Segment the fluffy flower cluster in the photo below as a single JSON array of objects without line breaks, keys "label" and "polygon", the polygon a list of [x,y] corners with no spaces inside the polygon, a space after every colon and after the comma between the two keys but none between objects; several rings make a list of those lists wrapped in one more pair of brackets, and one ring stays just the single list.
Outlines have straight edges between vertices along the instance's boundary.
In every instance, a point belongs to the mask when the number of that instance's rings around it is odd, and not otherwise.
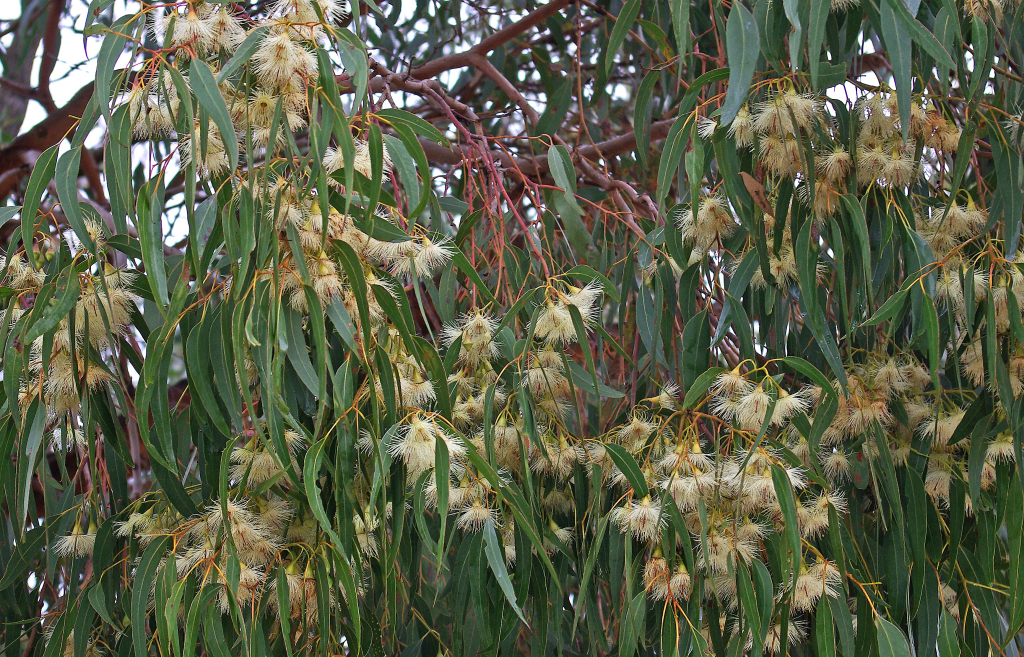
[{"label": "fluffy flower cluster", "polygon": [[[726,129],[738,148],[754,150],[760,168],[768,173],[763,200],[756,203],[764,211],[768,266],[755,269],[750,284],[763,288],[769,282],[784,290],[798,280],[792,221],[787,221],[778,237],[774,213],[765,204],[774,205],[779,202],[779,189],[796,186],[796,196],[818,224],[825,224],[842,209],[842,195],[876,188],[905,190],[926,173],[930,174],[945,165],[958,148],[961,132],[952,121],[917,98],[911,105],[908,137],[904,141],[895,94],[883,91],[860,98],[853,110],[857,139],[853,144],[844,143],[837,119],[824,111],[825,105],[820,97],[799,93],[792,87],[769,94],[764,101],[742,108]],[[701,261],[708,253],[735,252],[735,244],[726,248],[723,243],[734,231],[735,222],[724,198],[711,193],[702,199],[695,215],[691,210],[680,211],[676,219],[684,240],[691,248],[689,264]],[[917,223],[937,254],[946,253],[984,228],[987,216],[969,199],[966,206],[953,205],[947,214],[927,208],[927,217]],[[754,235],[749,235],[745,250],[734,261],[733,268],[754,248]],[[720,128],[711,121],[703,125],[708,137]],[[956,271],[960,263],[954,258],[947,263],[949,271]],[[816,264],[818,277],[825,274],[825,266]],[[924,151],[919,159],[914,158],[918,150]]]},{"label": "fluffy flower cluster", "polygon": [[[80,410],[80,390],[97,391],[114,380],[116,368],[104,362],[116,342],[128,334],[138,298],[132,290],[136,272],[116,268],[102,259],[98,260],[84,245],[71,242],[78,255],[89,267],[67,281],[76,300],[71,311],[59,319],[51,336],[40,336],[32,343],[27,364],[28,375],[21,381],[19,401],[24,412],[32,402],[39,400],[45,405],[49,426],[55,427],[55,435],[66,437],[51,442],[61,447],[85,447],[85,438],[77,421]],[[46,277],[42,270],[28,266],[24,256],[19,254],[4,259],[6,285],[18,291],[26,304],[41,292]],[[99,253],[105,254],[105,230],[99,225],[91,222],[86,224],[89,235]],[[6,319],[13,325],[26,316],[28,310],[17,302]],[[65,294],[61,288],[56,294]]]},{"label": "fluffy flower cluster", "polygon": [[[139,78],[129,95],[129,113],[137,138],[178,136],[182,166],[194,163],[201,178],[210,178],[230,173],[225,139],[251,143],[259,153],[275,152],[287,145],[286,130],[297,131],[307,126],[306,88],[318,75],[318,62],[314,47],[326,37],[326,31],[344,15],[342,3],[337,0],[278,0],[265,19],[254,22],[237,14],[229,5],[200,1],[152,13],[151,31],[156,39],[175,52],[172,65],[181,71],[176,76],[159,69]],[[219,62],[226,61],[256,28],[263,32],[250,64],[255,79],[240,86],[226,80],[219,85],[234,122],[234,134],[221,135],[216,125],[196,123],[178,135],[180,94],[189,91],[186,65],[195,57],[203,59],[216,68]],[[273,119],[280,110],[283,125],[273,125]]]},{"label": "fluffy flower cluster", "polygon": [[[736,563],[768,562],[764,546],[773,534],[785,532],[787,520],[780,495],[793,495],[797,499],[795,522],[802,537],[815,542],[829,530],[831,514],[846,512],[845,498],[841,492],[810,482],[803,467],[792,464],[780,449],[762,446],[754,439],[763,429],[771,436],[784,436],[792,427],[792,419],[810,412],[819,394],[811,387],[788,392],[773,378],[738,368],[720,373],[710,387],[709,405],[715,416],[678,418],[673,404],[663,405],[661,396],[647,400],[623,423],[607,434],[605,443],[588,446],[585,459],[592,472],[606,472],[610,486],[624,491],[623,502],[611,511],[610,522],[651,550],[643,574],[649,599],[684,604],[697,590],[704,599],[718,599],[730,614],[738,613],[739,595],[733,574]],[[778,594],[790,597],[790,627],[804,627],[822,597],[842,596],[842,577],[837,565],[819,555],[801,567],[800,576]],[[633,454],[649,491],[637,493],[629,476],[620,470],[608,453],[610,442]],[[667,551],[664,536],[679,531],[671,517],[677,510],[688,538],[674,540],[675,551]],[[718,450],[708,441],[715,435],[733,435],[731,448],[723,439]],[[693,562],[688,562],[678,542],[686,540],[694,546]],[[769,635],[766,650],[777,653],[780,643]],[[804,633],[790,633],[792,642],[802,640]],[[748,448],[741,447],[745,439],[751,441]]]},{"label": "fluffy flower cluster", "polygon": [[[982,441],[981,490],[992,490],[996,484],[999,465],[1016,461],[1012,435],[1005,430],[988,437],[958,430],[966,415],[962,391],[934,390],[932,374],[909,354],[892,355],[877,353],[868,355],[864,363],[847,368],[847,395],[836,385],[836,411],[824,416],[820,407],[807,422],[818,442],[813,447],[806,434],[792,427],[787,446],[809,469],[819,468],[834,486],[846,485],[856,477],[869,477],[867,470],[857,471],[855,465],[877,462],[883,450],[896,467],[908,466],[914,454],[927,457],[927,467],[924,473],[924,490],[940,510],[950,508],[954,480],[969,481],[969,454],[975,441]],[[821,521],[827,526],[827,513],[813,517],[814,509],[824,509],[823,502],[797,508],[803,536],[816,536],[822,532]],[[957,614],[957,592],[943,583],[942,600],[951,613]],[[973,514],[974,501],[967,492],[963,497],[964,512]],[[843,506],[832,501],[839,511]]]},{"label": "fluffy flower cluster", "polygon": [[[178,580],[193,575],[202,582],[218,586],[217,606],[226,615],[234,604],[245,608],[266,598],[268,612],[301,620],[311,627],[316,624],[319,610],[318,587],[326,585],[329,604],[333,608],[339,595],[343,600],[347,594],[343,586],[317,574],[317,567],[328,544],[308,508],[295,506],[287,492],[291,484],[285,471],[287,462],[296,467],[295,455],[304,447],[304,439],[296,432],[286,431],[282,437],[286,450],[282,458],[267,435],[252,430],[240,437],[231,452],[231,484],[228,498],[213,502],[194,517],[183,517],[160,495],[142,499],[127,517],[115,524],[115,535],[137,539],[144,547],[161,536],[174,538],[159,567],[172,569]],[[379,523],[373,515],[363,508],[364,515],[355,517],[354,523],[364,554],[375,555],[377,547],[374,537],[366,537]],[[224,574],[229,572],[228,561],[236,556],[240,567],[237,587],[231,587]],[[279,568],[283,573],[289,588],[283,597],[288,603],[283,611],[277,589]],[[65,539],[66,544],[81,540],[77,531]]]},{"label": "fluffy flower cluster", "polygon": [[[359,317],[357,298],[336,250],[343,242],[357,254],[367,286],[394,293],[397,281],[377,275],[378,264],[395,277],[428,277],[449,262],[454,252],[448,240],[415,228],[411,237],[392,242],[375,239],[358,227],[358,220],[337,210],[310,188],[310,175],[286,176],[268,160],[288,147],[309,124],[308,90],[318,79],[317,47],[345,14],[343,3],[336,0],[277,0],[263,19],[242,18],[230,5],[200,1],[154,13],[151,27],[155,37],[175,53],[167,65],[150,67],[140,75],[124,101],[138,139],[176,139],[182,168],[192,166],[200,180],[229,176],[236,196],[251,196],[280,234],[280,269],[261,273],[263,280],[274,280],[276,289],[298,313],[310,312],[310,290],[323,310],[340,299],[351,318]],[[195,57],[205,60],[217,75],[220,67],[248,37],[258,39],[256,49],[247,65],[218,84],[233,124],[229,135],[213,121],[184,122],[181,99],[192,94],[188,63]],[[332,189],[344,192],[338,174],[346,166],[344,148],[328,146],[321,163]],[[352,168],[367,179],[373,178],[372,150],[367,141],[356,138]],[[380,186],[390,176],[391,160],[386,146],[381,144],[382,179],[369,181]],[[374,221],[401,224],[405,221],[392,209],[381,206]],[[239,153],[251,158],[244,169],[230,170],[231,140]],[[384,315],[373,293],[364,295],[374,322]],[[299,237],[297,246],[288,236],[293,228]]]},{"label": "fluffy flower cluster", "polygon": [[683,239],[692,243],[688,266],[700,261],[713,249],[721,248],[722,241],[732,235],[738,225],[729,207],[727,199],[720,195],[714,194],[701,199],[696,215],[689,208],[677,214],[676,221]]}]

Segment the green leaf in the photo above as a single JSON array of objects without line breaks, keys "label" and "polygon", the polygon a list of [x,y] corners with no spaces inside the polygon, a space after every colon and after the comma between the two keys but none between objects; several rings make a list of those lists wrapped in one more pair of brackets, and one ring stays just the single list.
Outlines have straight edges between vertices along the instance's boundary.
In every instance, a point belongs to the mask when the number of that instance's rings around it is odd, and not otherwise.
[{"label": "green leaf", "polygon": [[650,494],[647,483],[634,457],[622,446],[611,443],[605,443],[605,448],[608,454],[617,467],[623,472],[636,494],[642,498]]},{"label": "green leaf", "polygon": [[880,657],[911,657],[909,645],[905,636],[899,628],[880,616],[875,618],[875,624],[877,632],[877,642]]},{"label": "green leaf", "polygon": [[249,62],[253,55],[259,47],[263,39],[269,30],[269,26],[265,25],[260,25],[251,30],[245,39],[238,47],[230,59],[221,70],[217,77],[217,84],[221,84],[229,80],[232,75],[245,64]]},{"label": "green leaf", "polygon": [[726,296],[712,342],[713,345],[719,343],[725,336],[732,323],[733,308],[737,299],[741,299],[745,293],[754,274],[758,267],[758,254],[752,249],[744,256],[735,270],[729,282]]},{"label": "green leaf", "polygon": [[730,12],[726,27],[726,48],[729,65],[729,82],[725,99],[721,112],[721,125],[729,125],[733,120],[746,99],[752,80],[757,60],[760,53],[759,33],[752,14],[741,2],[737,1]]},{"label": "green leaf", "polygon": [[470,280],[481,295],[489,302],[497,305],[497,301],[482,280],[476,270],[461,251],[456,250],[453,256],[452,261],[456,267]]},{"label": "green leaf", "polygon": [[[955,64],[949,53],[936,37],[913,15],[903,0],[882,0],[889,7],[904,29],[912,38],[926,52],[939,64],[947,68],[956,68]],[[883,18],[886,12],[882,9]]]},{"label": "green leaf", "polygon": [[912,571],[912,585],[921,589],[913,594],[918,603],[911,607],[911,612],[914,616],[915,645],[917,654],[937,655],[937,642],[941,612],[943,608],[939,593],[939,581],[936,570],[923,561],[924,568],[913,567],[921,572]]},{"label": "green leaf", "polygon": [[407,111],[396,109],[384,109],[376,111],[375,115],[382,120],[394,125],[396,124],[405,125],[412,129],[415,133],[428,138],[442,146],[449,146],[450,142],[441,131],[421,118]]},{"label": "green leaf", "polygon": [[294,369],[300,380],[313,395],[317,395],[319,391],[319,382],[316,371],[310,359],[307,344],[302,329],[302,316],[290,307],[282,308],[283,314],[279,326],[287,337],[288,344],[286,351],[287,359]]},{"label": "green leaf", "polygon": [[845,657],[854,656],[855,644],[855,631],[853,625],[853,618],[846,602],[845,597],[833,598],[825,596],[836,626],[839,631],[840,646],[840,650]]},{"label": "green leaf", "polygon": [[[958,143],[958,148],[954,163],[954,170],[949,192],[949,202],[944,209],[942,217],[944,219],[956,201],[956,196],[960,188],[972,154],[976,128],[976,123],[969,120],[962,131]],[[998,144],[998,140],[993,143]]]},{"label": "green leaf", "polygon": [[662,205],[668,193],[690,136],[686,128],[690,121],[689,113],[684,113],[682,109],[671,127],[664,143],[658,173],[658,183],[656,197],[657,204]]},{"label": "green leaf", "polygon": [[805,375],[821,388],[822,392],[834,398],[838,398],[831,382],[816,368],[804,359],[793,356],[789,356],[783,358],[778,361]]},{"label": "green leaf", "polygon": [[699,375],[706,371],[709,362],[711,337],[707,311],[705,310],[691,317],[685,324],[682,336],[682,370],[679,381],[680,385],[688,390],[696,380]]},{"label": "green leaf", "polygon": [[619,646],[619,657],[633,657],[636,651],[638,639],[642,638],[647,599],[647,591],[641,591],[633,597],[630,603],[624,620],[620,629]]},{"label": "green leaf", "polygon": [[517,615],[525,625],[527,622],[516,599],[515,595],[505,562],[503,542],[498,537],[492,520],[488,518],[485,522],[483,530],[485,546],[484,550],[487,561],[498,582],[503,593]]},{"label": "green leaf", "polygon": [[895,85],[903,139],[907,140],[910,127],[912,67],[911,37],[903,21],[897,19],[897,5],[906,11],[906,7],[902,5],[902,0],[883,0],[880,10],[881,30],[887,53],[892,68]]},{"label": "green leaf", "polygon": [[682,408],[684,410],[693,408],[697,401],[704,397],[717,376],[726,370],[716,367],[706,371],[699,376],[689,390],[686,391]]},{"label": "green leaf", "polygon": [[625,393],[610,387],[598,380],[596,390],[594,387],[593,377],[576,362],[569,360],[569,368],[574,383],[588,393],[596,397],[601,398],[619,399],[625,397]]},{"label": "green leaf", "polygon": [[0,226],[14,219],[15,216],[19,214],[22,210],[22,206],[7,206],[0,208]]},{"label": "green leaf", "polygon": [[201,620],[201,616],[219,592],[219,587],[215,585],[205,585],[199,595],[195,596],[190,607],[186,618],[182,657],[194,657],[196,650],[196,646]]},{"label": "green leaf", "polygon": [[589,550],[584,566],[583,575],[579,583],[579,594],[576,599],[572,634],[575,636],[576,629],[587,599],[586,593],[595,569],[597,558],[604,540],[611,514],[606,514],[601,520],[594,535],[594,541]]},{"label": "green leaf", "polygon": [[882,322],[890,319],[897,315],[903,308],[909,289],[900,289],[886,300],[886,302],[861,326],[869,326],[876,325]]},{"label": "green leaf", "polygon": [[[207,111],[217,127],[226,151],[229,157],[229,168],[234,171],[238,166],[238,143],[235,137],[235,129],[223,97],[210,68],[206,62],[198,58],[194,58],[191,64],[189,77],[192,90],[201,107]],[[194,135],[195,142],[191,146],[196,152],[200,147],[199,136]]]},{"label": "green leaf", "polygon": [[[780,504],[785,524],[785,534],[789,542],[790,558],[790,563],[799,563],[801,559],[801,540],[796,508],[795,496],[791,482],[787,473],[781,466],[773,464],[771,469],[774,489]],[[794,572],[791,577],[796,577]]]},{"label": "green leaf", "polygon": [[338,53],[346,71],[355,82],[355,94],[356,104],[360,103],[365,96],[368,85],[368,59],[365,46],[361,40],[347,28],[333,30],[339,41]]},{"label": "green leaf", "polygon": [[636,298],[636,323],[644,345],[653,358],[660,362],[664,362],[664,352],[661,338],[660,325],[663,308],[659,298],[660,289],[653,291],[644,286],[637,291]]},{"label": "green leaf", "polygon": [[37,158],[28,181],[24,197],[22,212],[22,227],[21,236],[26,252],[29,265],[34,267],[33,250],[33,235],[43,191],[54,175],[58,152],[60,145],[59,143],[47,149]]},{"label": "green leaf", "polygon": [[930,371],[934,377],[937,373],[943,351],[939,343],[939,323],[938,316],[934,301],[930,295],[923,295],[922,310],[924,316],[925,332]]},{"label": "green leaf", "polygon": [[762,615],[758,602],[751,576],[751,572],[743,561],[739,560],[736,566],[737,570],[736,577],[741,609],[745,615],[744,622],[749,628],[749,633],[753,640],[753,649],[751,654],[761,654],[763,649],[763,638],[765,634],[761,623]]},{"label": "green leaf", "polygon": [[[449,511],[448,503],[449,497],[450,468],[451,462],[446,442],[442,439],[435,439],[434,467],[437,497],[437,507],[440,518],[447,518]],[[435,556],[438,563],[443,562],[445,550],[445,540],[448,523],[442,520],[439,524],[439,534],[437,544],[437,552]]]},{"label": "green leaf", "polygon": [[483,213],[482,210],[478,210],[467,216],[463,216],[459,224],[459,229],[454,240],[455,245],[460,248],[465,241],[472,233],[473,229],[479,221]]},{"label": "green leaf", "polygon": [[64,213],[81,243],[86,246],[89,251],[95,251],[95,245],[86,228],[79,203],[78,196],[78,180],[81,151],[81,147],[71,149],[59,157],[55,166],[55,187]]},{"label": "green leaf", "polygon": [[411,130],[403,124],[399,124],[394,128],[399,135],[399,141],[390,135],[385,135],[384,139],[392,156],[393,160],[399,171],[399,177],[407,195],[409,208],[408,217],[418,217],[431,200],[432,193],[428,185],[424,185],[420,179],[430,181],[430,171],[429,164],[423,151],[422,146]]},{"label": "green leaf", "polygon": [[815,635],[818,652],[818,657],[836,657],[835,630],[832,618],[831,610],[828,604],[817,605],[815,616]]},{"label": "green leaf", "polygon": [[559,220],[571,245],[578,254],[585,253],[587,246],[591,242],[591,237],[582,219],[584,213],[576,198],[576,174],[569,152],[564,146],[554,145],[549,150],[549,161],[551,173],[561,191],[553,193],[556,203],[561,212]]},{"label": "green leaf", "polygon": [[817,244],[811,245],[811,229],[814,222],[807,220],[801,228],[797,243],[796,254],[802,303],[806,311],[807,324],[818,343],[823,354],[837,378],[845,390],[847,379],[845,369],[835,339],[830,328],[826,323],[824,310],[818,307],[817,261],[818,253]]},{"label": "green leaf", "polygon": [[856,239],[860,256],[862,283],[868,298],[869,307],[873,302],[873,292],[871,259],[870,240],[866,220],[862,206],[855,196],[849,194],[845,194],[840,197],[850,219]]},{"label": "green leaf", "polygon": [[[594,366],[594,354],[591,353],[590,346],[587,340],[587,328],[583,321],[583,316],[580,312],[580,309],[568,303],[569,316],[572,318],[572,326],[577,336],[577,340],[582,347],[584,355],[587,361],[587,367],[590,371],[590,376],[592,385],[588,387],[592,390],[595,395],[598,395],[601,388],[601,382],[597,380],[597,367]],[[575,369],[571,372],[575,375]]]},{"label": "green leaf", "polygon": [[142,186],[137,201],[136,227],[138,232],[142,258],[147,274],[146,278],[155,299],[160,305],[161,313],[168,304],[167,275],[163,247],[162,217],[165,191],[160,176],[150,180]]},{"label": "green leaf", "polygon": [[[333,529],[334,525],[327,515],[321,499],[318,483],[318,475],[325,448],[330,437],[326,437],[311,446],[307,452],[303,466],[303,486],[309,506],[321,529],[329,536],[337,553],[343,557],[348,557],[348,551],[345,544]],[[348,604],[349,611],[353,622],[358,625],[359,621],[357,590],[353,575],[349,568],[343,567],[337,570]]]},{"label": "green leaf", "polygon": [[680,105],[680,111],[679,116],[685,116],[692,112],[699,96],[705,86],[728,79],[730,78],[731,72],[729,68],[721,68],[708,71],[695,79],[686,92]]},{"label": "green leaf", "polygon": [[789,39],[789,47],[791,68],[794,73],[802,68],[802,48],[804,39],[799,0],[783,0],[783,5],[785,14],[793,29]]},{"label": "green leaf", "polygon": [[637,92],[634,113],[636,123],[635,130],[637,146],[636,150],[640,163],[646,167],[648,163],[650,146],[650,136],[649,132],[652,118],[651,98],[655,85],[663,73],[658,70],[651,70],[644,78]]},{"label": "green leaf", "polygon": [[131,614],[131,628],[132,640],[136,657],[148,657],[147,641],[146,622],[148,600],[157,574],[157,570],[172,540],[171,536],[161,536],[148,545],[142,555],[132,581]]},{"label": "green leaf", "polygon": [[333,524],[327,515],[320,497],[320,490],[318,484],[320,466],[329,436],[311,445],[307,452],[303,466],[303,485],[310,508],[321,527],[333,541],[340,554],[347,555],[347,551],[333,528]]},{"label": "green leaf", "polygon": [[359,352],[355,340],[356,334],[356,328],[344,304],[340,298],[336,298],[325,308],[335,329],[352,352]]},{"label": "green leaf", "polygon": [[617,18],[608,42],[607,50],[605,52],[604,73],[608,74],[613,64],[614,56],[620,48],[639,13],[642,4],[642,0],[627,0],[623,6]]},{"label": "green leaf", "polygon": [[812,82],[815,89],[822,89],[819,76],[822,66],[819,60],[825,33],[825,28],[831,7],[831,0],[810,0],[810,12],[808,32],[808,48],[809,64]]},{"label": "green leaf", "polygon": [[678,54],[683,55],[690,51],[692,45],[691,41],[690,24],[690,4],[689,0],[671,0],[670,6],[673,28],[677,45],[677,50]]},{"label": "green leaf", "polygon": [[[954,42],[958,43],[959,21],[957,14],[951,13],[947,7],[941,7],[935,17],[934,28],[934,34],[944,50],[948,53],[953,48]],[[948,88],[948,81],[951,67],[937,60],[936,67],[936,80],[944,85],[944,89]]]},{"label": "green leaf", "polygon": [[960,644],[957,635],[957,622],[944,607],[941,612],[938,642],[938,652],[941,657],[960,657],[961,653]]},{"label": "green leaf", "polygon": [[111,99],[110,93],[111,83],[116,64],[126,44],[131,23],[135,21],[137,16],[127,15],[114,22],[106,32],[96,60],[96,73],[94,89],[94,93],[99,95],[102,100],[100,104],[100,109],[105,119],[109,122],[111,117],[109,103]]},{"label": "green leaf", "polygon": [[184,518],[199,514],[198,509],[187,493],[180,480],[180,475],[174,470],[167,468],[157,460],[153,459],[152,466],[154,477],[170,503]]},{"label": "green leaf", "polygon": [[1010,482],[1006,507],[1006,519],[1008,555],[1008,571],[1010,608],[1008,637],[1018,633],[1024,623],[1024,494],[1019,483],[1020,473],[1015,476],[1016,481]]}]

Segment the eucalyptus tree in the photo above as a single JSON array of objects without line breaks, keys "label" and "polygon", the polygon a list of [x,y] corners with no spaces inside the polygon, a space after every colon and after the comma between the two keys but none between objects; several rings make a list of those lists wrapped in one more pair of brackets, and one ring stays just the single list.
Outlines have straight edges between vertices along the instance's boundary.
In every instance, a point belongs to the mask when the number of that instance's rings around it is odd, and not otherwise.
[{"label": "eucalyptus tree", "polygon": [[[22,99],[0,101],[6,127],[23,122],[25,99],[41,100],[49,117],[0,148],[3,236],[0,417],[5,522],[0,593],[5,655],[265,655],[662,654],[870,656],[1018,654],[1024,614],[1024,484],[1019,473],[1024,405],[1022,82],[1023,10],[999,0],[823,0],[459,2],[345,4],[339,0],[92,2],[83,16],[59,1],[27,3],[4,58],[5,88]],[[96,78],[59,108],[49,88],[62,21],[71,21],[95,54]],[[38,85],[23,66],[42,42]]]}]

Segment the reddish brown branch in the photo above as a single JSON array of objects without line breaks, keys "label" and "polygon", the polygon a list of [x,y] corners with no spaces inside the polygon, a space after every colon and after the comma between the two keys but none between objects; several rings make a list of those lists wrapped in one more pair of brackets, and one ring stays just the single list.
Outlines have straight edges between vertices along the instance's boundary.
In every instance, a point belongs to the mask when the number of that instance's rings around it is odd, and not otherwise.
[{"label": "reddish brown branch", "polygon": [[36,100],[40,102],[49,113],[57,112],[57,108],[53,100],[50,90],[50,79],[58,56],[60,29],[60,20],[66,4],[66,0],[51,0],[43,41],[43,50],[40,65],[38,81],[38,96]]},{"label": "reddish brown branch", "polygon": [[39,90],[25,84],[4,77],[0,77],[0,87],[13,91],[17,94],[29,99],[38,100],[39,96]]},{"label": "reddish brown branch", "polygon": [[[570,0],[553,0],[515,23],[486,38],[479,44],[466,51],[440,57],[413,69],[408,74],[398,75],[392,72],[375,71],[378,76],[386,77],[384,81],[377,78],[371,81],[371,90],[381,92],[387,85],[422,96],[415,88],[417,84],[432,84],[432,90],[444,96],[448,96],[434,78],[441,73],[453,69],[472,66],[478,69],[494,82],[512,101],[518,103],[528,121],[535,123],[538,115],[512,83],[487,60],[487,55],[497,48],[543,22],[568,5]],[[355,90],[349,75],[345,73],[337,77],[340,91],[349,92]],[[449,106],[456,108],[450,101]],[[461,114],[465,113],[456,109]]]},{"label": "reddish brown branch", "polygon": [[439,57],[411,70],[411,77],[419,79],[431,78],[445,71],[468,66],[475,66],[474,60],[489,53],[546,20],[563,8],[569,5],[569,0],[553,0],[547,4],[535,10],[517,22],[484,39],[481,43],[467,51]]},{"label": "reddish brown branch", "polygon": [[512,101],[518,104],[525,117],[530,123],[535,125],[539,118],[538,114],[518,90],[484,55],[470,52],[470,60],[474,66],[495,83],[499,89],[505,93]]}]

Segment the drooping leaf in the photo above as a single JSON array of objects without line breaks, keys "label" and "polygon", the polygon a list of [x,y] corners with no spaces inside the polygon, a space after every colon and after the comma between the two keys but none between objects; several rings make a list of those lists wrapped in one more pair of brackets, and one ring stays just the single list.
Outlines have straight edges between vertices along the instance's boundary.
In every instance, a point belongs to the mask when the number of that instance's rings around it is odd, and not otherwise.
[{"label": "drooping leaf", "polygon": [[746,99],[760,51],[759,34],[752,13],[740,2],[735,2],[729,15],[726,30],[726,47],[729,65],[729,81],[726,97],[722,107],[721,121],[724,126],[730,124]]}]

